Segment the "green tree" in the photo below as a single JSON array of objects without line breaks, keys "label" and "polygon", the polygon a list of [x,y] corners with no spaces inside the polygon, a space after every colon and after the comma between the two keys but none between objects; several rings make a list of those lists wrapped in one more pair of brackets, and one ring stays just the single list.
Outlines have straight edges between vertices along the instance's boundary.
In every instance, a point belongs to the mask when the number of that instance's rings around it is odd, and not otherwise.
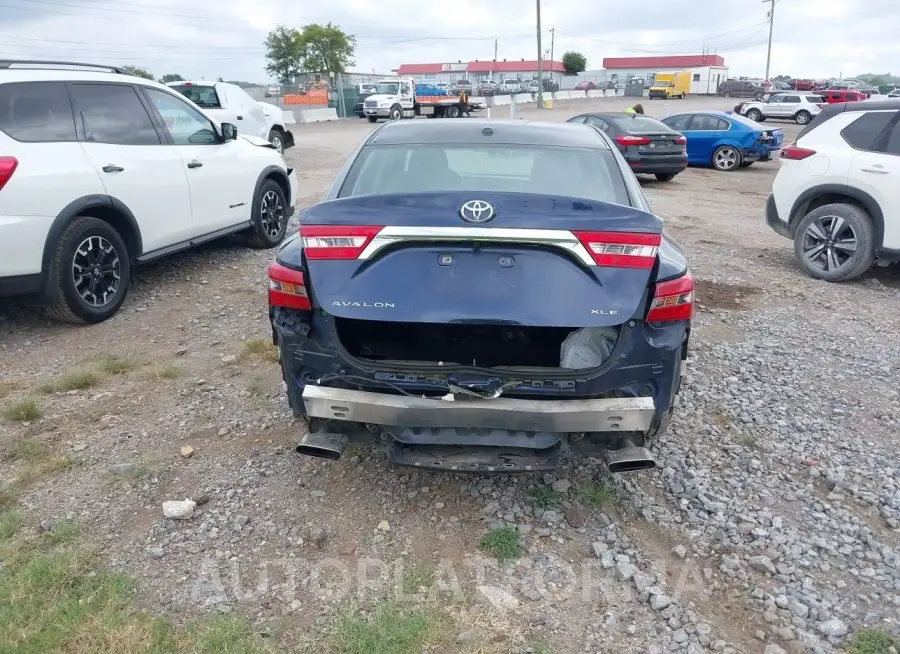
[{"label": "green tree", "polygon": [[159,80],[159,82],[164,84],[172,82],[184,81],[184,78],[179,74],[169,73],[162,76]]},{"label": "green tree", "polygon": [[151,80],[154,80],[155,78],[153,74],[147,70],[143,68],[129,65],[130,66],[123,66],[122,69],[127,74]]},{"label": "green tree", "polygon": [[354,56],[356,47],[356,36],[346,34],[343,30],[329,22],[327,25],[311,24],[304,26],[298,35],[297,44],[300,57],[300,65],[303,71],[310,73],[323,73],[327,75],[342,73],[355,64]]},{"label": "green tree", "polygon": [[566,74],[573,75],[583,72],[587,66],[587,61],[584,55],[578,52],[572,51],[568,51],[562,56],[562,61]]},{"label": "green tree", "polygon": [[300,34],[297,30],[280,25],[269,32],[265,42],[266,52],[266,71],[273,76],[282,84],[291,84],[296,76],[302,72],[299,42]]}]

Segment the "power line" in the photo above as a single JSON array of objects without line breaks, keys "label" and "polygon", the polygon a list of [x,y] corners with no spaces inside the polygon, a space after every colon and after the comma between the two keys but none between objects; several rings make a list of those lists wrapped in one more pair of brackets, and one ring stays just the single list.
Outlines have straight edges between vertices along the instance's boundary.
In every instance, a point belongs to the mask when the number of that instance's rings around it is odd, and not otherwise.
[{"label": "power line", "polygon": [[[765,21],[734,30],[710,36],[698,37],[678,41],[662,42],[651,44],[651,47],[661,47],[691,43],[698,43],[715,40],[715,39],[736,34],[758,28],[769,23]],[[634,43],[623,43],[603,40],[571,32],[557,27],[557,32],[570,36],[575,37],[605,45],[617,47],[626,51],[640,51],[638,50],[629,50],[628,47]]]}]

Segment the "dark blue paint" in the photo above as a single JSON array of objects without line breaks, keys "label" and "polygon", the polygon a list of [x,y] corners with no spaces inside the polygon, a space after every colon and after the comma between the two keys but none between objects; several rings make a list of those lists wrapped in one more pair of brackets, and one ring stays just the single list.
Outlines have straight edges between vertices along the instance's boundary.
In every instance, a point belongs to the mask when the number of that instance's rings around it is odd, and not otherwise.
[{"label": "dark blue paint", "polygon": [[[688,163],[696,165],[711,165],[713,154],[718,147],[731,146],[741,151],[744,161],[769,160],[771,153],[780,149],[783,143],[783,133],[781,129],[771,129],[761,125],[757,128],[735,117],[728,112],[720,111],[710,111],[708,112],[687,112],[666,117],[661,121],[673,129],[676,120],[684,116],[714,116],[727,122],[728,130],[694,130],[689,128],[680,130],[687,140]],[[765,130],[774,136],[773,140],[765,142],[760,139]]]},{"label": "dark blue paint", "polygon": [[[307,261],[309,284],[315,305],[338,317],[376,320],[433,323],[480,321],[537,326],[579,327],[616,325],[643,311],[650,270],[587,266],[567,252],[548,246],[508,245],[475,241],[464,243],[407,243],[388,248],[369,261]],[[651,214],[625,206],[567,198],[524,194],[460,192],[356,197],[325,202],[310,208],[302,218],[303,224],[468,226],[458,215],[459,207],[469,199],[483,199],[496,206],[497,218],[479,227],[488,235],[492,228],[533,228],[596,231],[662,232],[662,220]],[[441,261],[442,255],[452,255],[452,264]]]},{"label": "dark blue paint", "polygon": [[662,228],[662,220],[654,215],[628,206],[561,196],[552,196],[523,193],[507,193],[466,191],[432,193],[375,195],[345,198],[319,203],[301,212],[300,224],[323,225],[472,226],[459,218],[459,209],[464,202],[474,199],[490,202],[496,209],[497,217],[480,227],[487,228],[527,228],[608,231],[625,231],[659,233]]}]

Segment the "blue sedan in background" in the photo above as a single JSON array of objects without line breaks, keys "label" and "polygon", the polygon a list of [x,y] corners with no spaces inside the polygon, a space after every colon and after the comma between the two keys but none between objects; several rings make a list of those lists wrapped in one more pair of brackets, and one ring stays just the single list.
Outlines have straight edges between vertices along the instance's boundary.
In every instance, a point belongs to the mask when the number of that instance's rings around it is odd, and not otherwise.
[{"label": "blue sedan in background", "polygon": [[729,171],[748,166],[757,161],[769,161],[776,156],[783,143],[783,130],[769,128],[737,114],[719,111],[681,113],[663,118],[662,123],[686,136],[688,164],[709,165],[718,170]]}]

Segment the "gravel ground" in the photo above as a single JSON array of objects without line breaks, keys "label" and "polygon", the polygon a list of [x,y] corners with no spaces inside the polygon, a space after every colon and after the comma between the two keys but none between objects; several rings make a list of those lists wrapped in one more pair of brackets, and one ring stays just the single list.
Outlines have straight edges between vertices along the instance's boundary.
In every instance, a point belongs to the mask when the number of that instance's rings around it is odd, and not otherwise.
[{"label": "gravel ground", "polygon": [[[895,438],[900,432],[900,302],[897,270],[880,268],[858,282],[833,286],[806,278],[794,263],[791,245],[766,227],[762,209],[778,163],[758,165],[729,174],[693,168],[668,183],[645,180],[646,195],[688,254],[698,286],[691,354],[675,420],[655,449],[660,469],[611,480],[594,461],[570,458],[554,476],[472,477],[390,469],[381,451],[359,447],[335,464],[292,455],[301,427],[290,416],[277,367],[259,340],[270,338],[265,309],[265,266],[270,256],[226,241],[138,269],[131,296],[121,314],[101,325],[76,329],[47,322],[38,311],[9,304],[0,309],[1,405],[35,397],[43,415],[28,422],[4,422],[0,444],[8,453],[18,441],[41,442],[74,464],[34,486],[21,498],[35,524],[71,517],[86,525],[109,565],[136,577],[139,605],[177,618],[203,611],[240,611],[262,628],[292,635],[281,643],[299,650],[322,651],[318,640],[334,608],[416,590],[438,592],[459,636],[449,651],[547,651],[570,652],[836,652],[864,625],[899,634],[900,582],[900,489]],[[301,177],[300,207],[316,201],[347,154],[371,128],[363,121],[296,126],[297,148],[288,155]],[[500,566],[477,547],[489,529],[515,528],[524,547],[515,563]],[[521,115],[559,121],[588,109],[621,110],[624,100],[560,103],[551,112],[519,111]],[[644,103],[653,116],[693,107],[724,107],[723,101],[693,99],[670,103]],[[189,498],[199,504],[189,520],[164,519],[162,502]],[[105,354],[120,358],[88,383],[73,384],[71,371],[97,364]],[[0,481],[21,474],[23,462],[9,456],[0,462]],[[782,123],[789,143],[798,127]]]}]

